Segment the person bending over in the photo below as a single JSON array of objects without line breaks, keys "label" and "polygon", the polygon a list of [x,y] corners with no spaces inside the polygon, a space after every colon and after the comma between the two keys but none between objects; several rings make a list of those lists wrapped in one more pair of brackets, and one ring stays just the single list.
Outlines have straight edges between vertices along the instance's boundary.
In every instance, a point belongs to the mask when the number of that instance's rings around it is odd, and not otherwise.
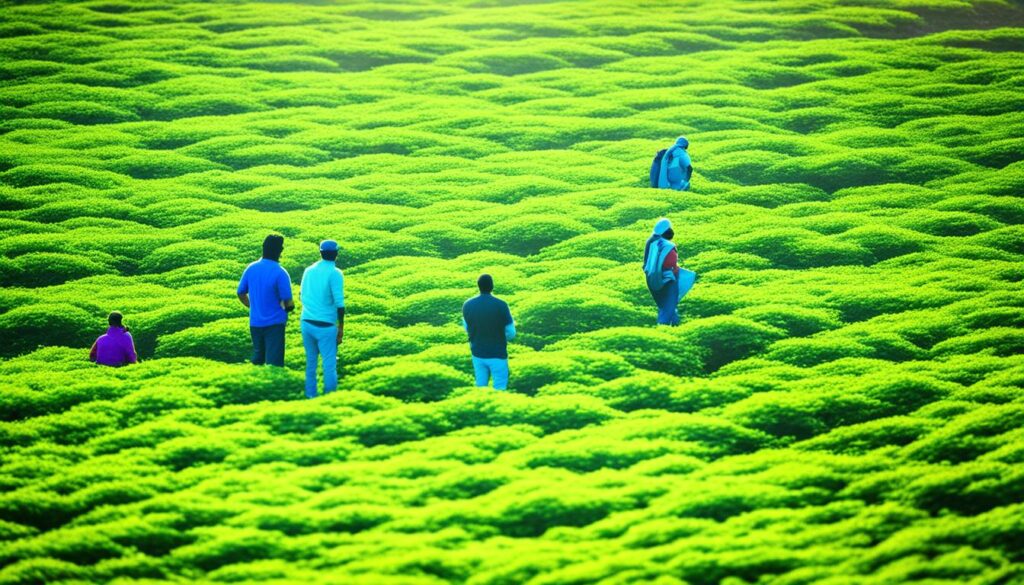
[{"label": "person bending over", "polygon": [[688,152],[689,141],[684,137],[679,137],[672,146],[657,153],[652,164],[650,176],[652,187],[688,192],[693,171],[692,162]]}]

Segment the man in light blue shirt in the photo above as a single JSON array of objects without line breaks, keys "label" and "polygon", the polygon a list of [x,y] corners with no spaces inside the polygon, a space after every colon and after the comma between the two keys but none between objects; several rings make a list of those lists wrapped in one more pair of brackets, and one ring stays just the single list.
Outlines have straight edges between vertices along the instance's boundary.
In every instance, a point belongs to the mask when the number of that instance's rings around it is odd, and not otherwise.
[{"label": "man in light blue shirt", "polygon": [[333,240],[326,240],[320,243],[321,260],[305,269],[300,286],[300,297],[303,307],[301,317],[301,332],[306,355],[305,396],[314,399],[317,395],[317,366],[318,356],[322,356],[324,384],[324,394],[334,391],[338,386],[337,363],[337,349],[343,338],[343,329],[345,312],[342,271],[336,267],[338,244]]}]

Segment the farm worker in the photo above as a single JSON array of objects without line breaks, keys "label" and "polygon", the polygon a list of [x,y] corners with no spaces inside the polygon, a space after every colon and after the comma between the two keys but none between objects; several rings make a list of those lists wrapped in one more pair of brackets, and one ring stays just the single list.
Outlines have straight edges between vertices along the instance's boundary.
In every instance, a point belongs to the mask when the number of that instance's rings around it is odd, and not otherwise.
[{"label": "farm worker", "polygon": [[115,311],[108,315],[108,330],[95,341],[91,348],[89,356],[90,361],[101,365],[117,367],[129,364],[137,363],[137,355],[132,337],[127,327],[123,325],[123,317],[122,313]]},{"label": "farm worker", "polygon": [[306,355],[305,396],[314,399],[317,395],[317,366],[318,356],[322,356],[324,395],[335,390],[338,384],[337,363],[337,349],[343,339],[345,310],[344,301],[344,283],[342,271],[335,266],[339,249],[336,240],[324,240],[320,245],[321,261],[315,263],[305,269],[300,286],[300,298],[302,303],[301,332]]},{"label": "farm worker", "polygon": [[237,289],[237,295],[242,304],[249,309],[251,334],[253,349],[252,364],[257,365],[266,364],[283,367],[284,361],[285,326],[288,312],[294,309],[290,277],[279,262],[283,247],[284,238],[279,235],[267,235],[263,243],[262,258],[248,266],[243,273]]},{"label": "farm worker", "polygon": [[674,234],[670,220],[663,217],[656,222],[652,234],[646,243],[644,253],[644,271],[649,289],[658,307],[657,323],[672,326],[678,325],[679,319],[677,304],[693,285],[696,277],[695,273],[678,267],[678,256],[675,245],[672,241]]},{"label": "farm worker", "polygon": [[477,387],[486,387],[492,377],[494,390],[507,390],[509,375],[507,341],[512,340],[516,334],[514,323],[507,303],[491,295],[494,287],[492,276],[482,273],[477,282],[480,294],[466,301],[463,306],[463,326],[469,337],[472,359]]},{"label": "farm worker", "polygon": [[685,137],[679,137],[671,148],[659,151],[652,162],[650,177],[652,187],[682,191],[687,191],[690,187],[690,181],[693,169],[690,157],[687,151],[689,143]]}]

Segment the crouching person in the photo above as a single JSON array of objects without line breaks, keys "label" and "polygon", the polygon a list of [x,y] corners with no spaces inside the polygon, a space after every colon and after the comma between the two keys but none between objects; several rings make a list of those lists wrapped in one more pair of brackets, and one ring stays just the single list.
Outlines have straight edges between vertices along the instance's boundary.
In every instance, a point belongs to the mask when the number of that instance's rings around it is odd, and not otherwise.
[{"label": "crouching person", "polygon": [[116,367],[137,363],[137,355],[133,339],[127,327],[123,325],[123,317],[122,313],[115,311],[108,314],[108,330],[95,341],[91,348],[89,356],[90,361],[102,365]]}]

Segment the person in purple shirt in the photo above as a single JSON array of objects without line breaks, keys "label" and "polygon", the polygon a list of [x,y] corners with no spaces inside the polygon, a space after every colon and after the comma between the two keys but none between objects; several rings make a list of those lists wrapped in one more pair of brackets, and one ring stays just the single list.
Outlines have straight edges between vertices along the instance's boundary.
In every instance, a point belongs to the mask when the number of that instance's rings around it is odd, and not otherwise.
[{"label": "person in purple shirt", "polygon": [[285,328],[288,312],[294,309],[290,277],[284,268],[280,266],[279,261],[283,248],[283,235],[267,235],[263,243],[262,259],[251,264],[244,271],[237,289],[237,295],[242,304],[249,309],[251,334],[253,349],[252,364],[257,365],[267,364],[284,367]]},{"label": "person in purple shirt", "polygon": [[127,327],[123,326],[123,317],[122,313],[115,311],[108,315],[108,330],[95,341],[91,348],[89,356],[90,361],[106,366],[119,367],[124,365],[137,363],[137,355],[132,337]]}]

